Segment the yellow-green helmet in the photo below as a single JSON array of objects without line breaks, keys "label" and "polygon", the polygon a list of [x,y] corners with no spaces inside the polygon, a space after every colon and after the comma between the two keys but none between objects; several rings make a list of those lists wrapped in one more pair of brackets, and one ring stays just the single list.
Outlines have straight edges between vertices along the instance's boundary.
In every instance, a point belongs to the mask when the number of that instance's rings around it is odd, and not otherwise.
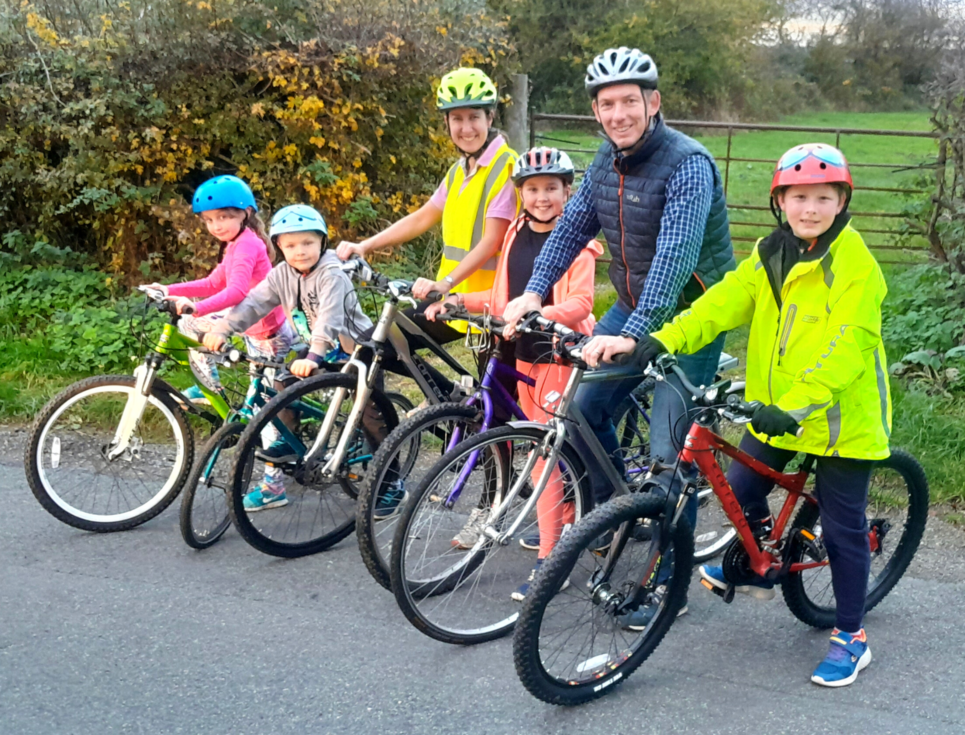
[{"label": "yellow-green helmet", "polygon": [[444,111],[460,108],[490,108],[495,107],[497,100],[497,88],[489,77],[479,69],[461,67],[443,76],[437,94],[437,109]]}]

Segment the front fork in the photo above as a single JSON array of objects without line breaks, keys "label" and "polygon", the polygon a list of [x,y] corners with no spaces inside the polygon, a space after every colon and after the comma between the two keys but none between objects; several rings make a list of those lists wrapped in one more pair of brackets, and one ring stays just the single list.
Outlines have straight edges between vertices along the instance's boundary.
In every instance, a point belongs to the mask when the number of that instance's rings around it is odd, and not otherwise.
[{"label": "front fork", "polygon": [[[532,511],[539,499],[557,465],[557,460],[566,437],[565,426],[562,421],[556,421],[552,431],[547,433],[539,447],[531,452],[523,468],[504,499],[492,512],[491,519],[484,531],[485,535],[502,545],[508,544],[519,527]],[[545,459],[543,471],[524,507],[509,527],[503,531],[497,530],[496,526],[521,491],[541,456]],[[471,468],[474,463],[470,461],[466,466]]]},{"label": "front fork", "polygon": [[667,507],[663,513],[661,522],[653,528],[660,533],[651,544],[643,575],[631,594],[621,600],[618,594],[611,590],[609,583],[610,576],[629,538],[632,523],[626,523],[614,534],[606,560],[595,581],[593,592],[594,602],[610,608],[615,615],[631,612],[644,603],[654,587],[666,551],[670,543],[671,532],[679,520],[690,499],[696,495],[696,483],[686,483],[675,503],[671,503],[673,495],[668,491]]},{"label": "front fork", "polygon": [[[356,397],[335,449],[320,470],[320,474],[323,479],[330,480],[336,476],[348,449],[349,444],[353,439],[362,414],[374,390],[368,381],[369,369],[362,361],[353,358],[346,364],[345,373],[354,368],[357,373]],[[324,420],[317,436],[305,459],[306,466],[310,466],[316,454],[327,446],[335,425],[341,404],[347,396],[349,388],[337,388],[334,393]],[[377,370],[377,365],[373,364],[373,368]]]},{"label": "front fork", "polygon": [[139,424],[150,398],[159,363],[158,355],[151,355],[140,365],[135,369],[133,374],[136,379],[135,387],[126,404],[109,450],[106,457],[110,461],[115,460],[131,448],[131,439]]}]

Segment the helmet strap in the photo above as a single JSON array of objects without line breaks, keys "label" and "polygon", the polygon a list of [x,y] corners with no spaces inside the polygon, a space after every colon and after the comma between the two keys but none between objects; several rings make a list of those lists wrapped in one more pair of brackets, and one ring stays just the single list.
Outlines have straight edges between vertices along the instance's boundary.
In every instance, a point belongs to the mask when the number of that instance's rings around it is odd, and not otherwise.
[{"label": "helmet strap", "polygon": [[525,208],[523,210],[523,214],[530,219],[540,224],[546,225],[554,222],[558,219],[560,215],[555,216],[545,220],[539,218],[534,215]]},{"label": "helmet strap", "polygon": [[773,215],[777,221],[779,227],[783,227],[782,211],[778,205],[777,206],[776,197],[772,194],[769,201],[770,210]]}]

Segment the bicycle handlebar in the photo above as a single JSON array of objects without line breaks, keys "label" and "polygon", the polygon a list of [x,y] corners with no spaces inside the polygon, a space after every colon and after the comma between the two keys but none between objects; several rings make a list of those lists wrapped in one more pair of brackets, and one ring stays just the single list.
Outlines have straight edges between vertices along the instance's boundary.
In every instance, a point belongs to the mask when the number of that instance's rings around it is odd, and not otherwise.
[{"label": "bicycle handlebar", "polygon": [[280,369],[286,368],[288,364],[283,361],[275,361],[261,357],[255,357],[233,346],[226,342],[219,350],[212,350],[205,348],[197,348],[197,352],[211,356],[215,361],[230,367],[230,366],[246,362],[269,368]]},{"label": "bicycle handlebar", "polygon": [[[718,398],[726,392],[730,385],[730,379],[724,379],[705,388],[695,386],[678,365],[675,357],[667,352],[658,356],[653,363],[644,373],[650,376],[661,377],[669,370],[677,377],[684,389],[690,393],[696,404],[711,408],[719,407]],[[756,413],[765,406],[761,401],[742,402],[737,395],[730,394],[726,398],[726,408],[719,408],[720,415],[735,423],[743,424],[752,421]],[[799,425],[795,433],[796,438],[802,437],[804,428]]]},{"label": "bicycle handlebar", "polygon": [[464,321],[469,323],[484,331],[491,332],[502,338],[506,322],[500,318],[489,315],[477,315],[471,314],[462,306],[458,306],[451,304],[445,304],[445,310],[436,316],[436,319],[440,321]]},{"label": "bicycle handlebar", "polygon": [[[160,312],[167,313],[174,317],[180,317],[176,309],[175,302],[168,299],[164,292],[157,289],[153,289],[148,286],[143,285],[137,287],[137,290],[145,294],[150,304]],[[185,314],[190,313],[186,311]]]},{"label": "bicycle handlebar", "polygon": [[[340,269],[355,280],[364,284],[369,283],[381,292],[386,293],[396,301],[403,301],[410,304],[415,308],[419,307],[411,292],[414,282],[401,279],[390,279],[374,270],[362,257],[354,256],[350,259],[339,264]],[[431,291],[425,296],[429,301],[437,300],[444,295],[437,291]]]}]

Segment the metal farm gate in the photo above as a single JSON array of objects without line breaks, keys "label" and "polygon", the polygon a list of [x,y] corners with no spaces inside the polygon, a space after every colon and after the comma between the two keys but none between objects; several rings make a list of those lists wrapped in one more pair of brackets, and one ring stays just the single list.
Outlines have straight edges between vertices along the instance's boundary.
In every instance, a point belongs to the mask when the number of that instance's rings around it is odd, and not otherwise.
[{"label": "metal farm gate", "polygon": [[[930,131],[917,131],[795,126],[684,120],[667,120],[668,124],[699,138],[714,155],[723,176],[735,252],[739,257],[749,254],[751,245],[776,226],[766,201],[770,178],[777,159],[788,147],[805,142],[830,142],[846,154],[856,182],[851,211],[854,223],[881,263],[908,265],[923,262],[929,255],[929,244],[924,233],[912,229],[903,210],[914,203],[914,198],[934,191],[935,174],[945,168],[944,146],[938,146],[938,134]],[[529,118],[530,145],[546,144],[570,152],[581,174],[596,151],[595,143],[579,131],[597,131],[600,127],[592,116],[535,113]],[[880,149],[880,137],[892,139],[889,160],[871,160],[864,148]],[[747,132],[766,133],[751,138]],[[868,145],[869,137],[876,143]]]}]

